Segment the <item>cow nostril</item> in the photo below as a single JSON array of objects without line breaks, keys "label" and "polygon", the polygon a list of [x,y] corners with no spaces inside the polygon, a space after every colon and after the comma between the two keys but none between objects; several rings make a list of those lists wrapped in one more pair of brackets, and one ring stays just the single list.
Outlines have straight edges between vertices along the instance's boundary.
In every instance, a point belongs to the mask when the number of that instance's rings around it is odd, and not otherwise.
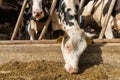
[{"label": "cow nostril", "polygon": [[36,16],[40,16],[44,13],[42,12],[38,12],[34,11],[34,13]]},{"label": "cow nostril", "polygon": [[73,74],[78,73],[78,69],[76,68],[77,69],[70,67],[67,71],[71,74]]},{"label": "cow nostril", "polygon": [[40,12],[40,14],[41,16],[43,12]]},{"label": "cow nostril", "polygon": [[39,16],[43,13],[41,12],[34,11],[34,13],[33,11],[34,15]]},{"label": "cow nostril", "polygon": [[36,16],[40,16],[40,13],[37,13]]},{"label": "cow nostril", "polygon": [[37,14],[37,12],[35,11],[32,13]]}]

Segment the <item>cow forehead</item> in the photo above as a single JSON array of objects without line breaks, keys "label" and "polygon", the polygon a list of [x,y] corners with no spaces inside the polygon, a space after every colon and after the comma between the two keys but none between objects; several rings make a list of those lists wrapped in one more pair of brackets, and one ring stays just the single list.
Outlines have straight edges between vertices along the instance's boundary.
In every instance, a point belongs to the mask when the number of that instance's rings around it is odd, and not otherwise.
[{"label": "cow forehead", "polygon": [[76,10],[79,2],[78,0],[77,1],[73,0],[61,0],[59,3],[58,12],[62,12],[60,11],[64,12],[68,12],[72,15],[75,15],[76,14]]},{"label": "cow forehead", "polygon": [[35,3],[37,2],[38,3],[42,2],[42,0],[32,0],[34,4]]},{"label": "cow forehead", "polygon": [[33,9],[42,9],[42,8],[43,4],[42,6],[43,2],[42,1],[44,0],[32,0],[32,3],[33,7],[32,5]]},{"label": "cow forehead", "polygon": [[[75,1],[76,0],[61,0],[59,3],[58,11],[59,15],[60,22],[62,22],[64,26],[64,29],[68,27],[71,27],[77,25],[77,5]],[[78,2],[79,4],[79,1]]]}]

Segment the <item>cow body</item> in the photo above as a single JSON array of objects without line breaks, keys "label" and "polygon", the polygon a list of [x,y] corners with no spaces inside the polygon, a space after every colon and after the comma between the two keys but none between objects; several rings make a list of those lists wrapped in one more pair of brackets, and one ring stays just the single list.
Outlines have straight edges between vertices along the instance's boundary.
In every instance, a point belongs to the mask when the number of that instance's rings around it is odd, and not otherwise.
[{"label": "cow body", "polygon": [[[83,13],[82,14],[83,16],[87,16],[92,15],[92,17],[99,26],[103,26],[106,18],[106,15],[110,6],[111,0],[103,0],[105,1],[101,0],[96,1],[96,4],[95,2],[94,4],[95,0],[91,0],[85,7]],[[120,26],[120,19],[118,18],[119,16],[118,17],[120,10],[120,6],[117,4],[120,3],[120,1],[118,0],[116,2],[116,4],[113,9],[112,15],[111,15],[109,20],[108,23],[107,28],[105,32],[105,36],[107,39],[111,39],[114,38],[113,32],[112,28],[113,30],[114,26],[117,26],[118,29]]]}]

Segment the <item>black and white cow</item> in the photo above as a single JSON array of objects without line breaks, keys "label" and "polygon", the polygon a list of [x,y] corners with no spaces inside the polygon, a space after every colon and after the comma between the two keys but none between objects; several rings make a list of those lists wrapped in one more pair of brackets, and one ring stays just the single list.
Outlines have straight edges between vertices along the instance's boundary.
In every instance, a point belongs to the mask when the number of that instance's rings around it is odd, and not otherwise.
[{"label": "black and white cow", "polygon": [[[106,16],[107,13],[110,6],[110,4],[112,0],[91,0],[85,7],[83,12],[82,15],[83,16],[87,16],[91,15],[94,20],[99,26],[103,26]],[[105,32],[105,36],[107,39],[111,39],[115,37],[115,35],[113,33],[113,29],[118,31],[119,33],[120,31],[120,13],[119,15],[120,11],[120,7],[119,3],[120,5],[120,0],[116,0],[116,2],[112,12],[112,16],[111,14],[107,27],[107,28]]]},{"label": "black and white cow", "polygon": [[[62,29],[65,33],[64,37],[61,44],[61,48],[64,60],[65,60],[65,67],[66,71],[72,74],[73,73],[78,73],[79,69],[78,65],[79,61],[79,59],[84,50],[86,49],[87,45],[86,40],[86,36],[83,30],[81,29],[80,28],[79,23],[78,25],[77,14],[78,16],[77,12],[79,1],[80,0],[59,0],[57,6],[57,10],[55,12],[53,18],[54,18],[56,19],[53,19],[53,21],[57,21],[58,24],[59,22],[59,29]],[[58,19],[55,18],[57,17],[58,18],[60,18]],[[58,17],[57,16],[57,14],[58,16]]]},{"label": "black and white cow", "polygon": [[51,4],[49,0],[33,0],[30,2],[31,14],[32,14],[30,18],[28,27],[28,31],[30,38],[30,40],[34,40],[35,39],[35,35],[39,33],[37,32],[41,32],[44,26],[49,15],[49,11]]},{"label": "black and white cow", "polygon": [[[72,74],[73,73],[78,73],[79,69],[78,65],[79,61],[79,59],[81,55],[86,48],[87,47],[86,36],[83,30],[81,29],[80,29],[77,18],[77,13],[79,12],[77,12],[79,1],[80,0],[56,0],[58,1],[57,4],[55,12],[53,16],[53,18],[55,18],[54,16],[58,16],[55,21],[59,21],[57,22],[60,26],[59,28],[65,32],[65,34],[62,40],[61,47],[62,52],[65,62],[65,67],[66,71]],[[44,16],[44,13],[42,7],[42,1],[44,0],[34,0],[33,3],[33,16],[37,19],[39,19],[39,17],[37,17],[37,13],[38,14],[42,17]]]}]

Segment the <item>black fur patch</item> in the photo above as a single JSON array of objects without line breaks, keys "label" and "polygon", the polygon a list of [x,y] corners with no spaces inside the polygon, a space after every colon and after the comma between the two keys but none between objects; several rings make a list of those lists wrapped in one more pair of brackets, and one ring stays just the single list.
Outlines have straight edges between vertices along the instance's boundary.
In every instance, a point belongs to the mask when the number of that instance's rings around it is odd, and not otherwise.
[{"label": "black fur patch", "polygon": [[[66,9],[68,10],[66,12],[65,10],[67,6],[63,1],[64,0],[59,0],[61,1],[58,1],[57,5],[57,9],[59,16],[61,22],[61,16],[62,18],[61,14],[62,16],[63,14],[64,18],[62,22],[65,22],[67,24],[65,25],[73,26],[75,24],[69,20],[75,19],[76,21],[77,19],[77,15],[71,15],[70,12],[71,11],[73,10],[70,8]],[[76,8],[76,12],[74,13],[77,13],[77,10],[79,6],[77,5],[73,6]]]},{"label": "black fur patch", "polygon": [[75,18],[75,16],[74,15],[70,15],[70,13],[71,9],[69,8],[66,10],[68,11],[64,13],[64,18],[66,19],[64,19],[66,23],[66,25],[73,26],[74,24],[75,23],[69,21]]},{"label": "black fur patch", "polygon": [[60,20],[61,22],[61,14],[65,12],[65,10],[66,6],[64,2],[62,5],[63,0],[58,0],[57,5],[57,9]]},{"label": "black fur patch", "polygon": [[108,0],[108,1],[105,6],[103,10],[103,14],[105,17],[105,15],[108,11],[112,0]]}]

